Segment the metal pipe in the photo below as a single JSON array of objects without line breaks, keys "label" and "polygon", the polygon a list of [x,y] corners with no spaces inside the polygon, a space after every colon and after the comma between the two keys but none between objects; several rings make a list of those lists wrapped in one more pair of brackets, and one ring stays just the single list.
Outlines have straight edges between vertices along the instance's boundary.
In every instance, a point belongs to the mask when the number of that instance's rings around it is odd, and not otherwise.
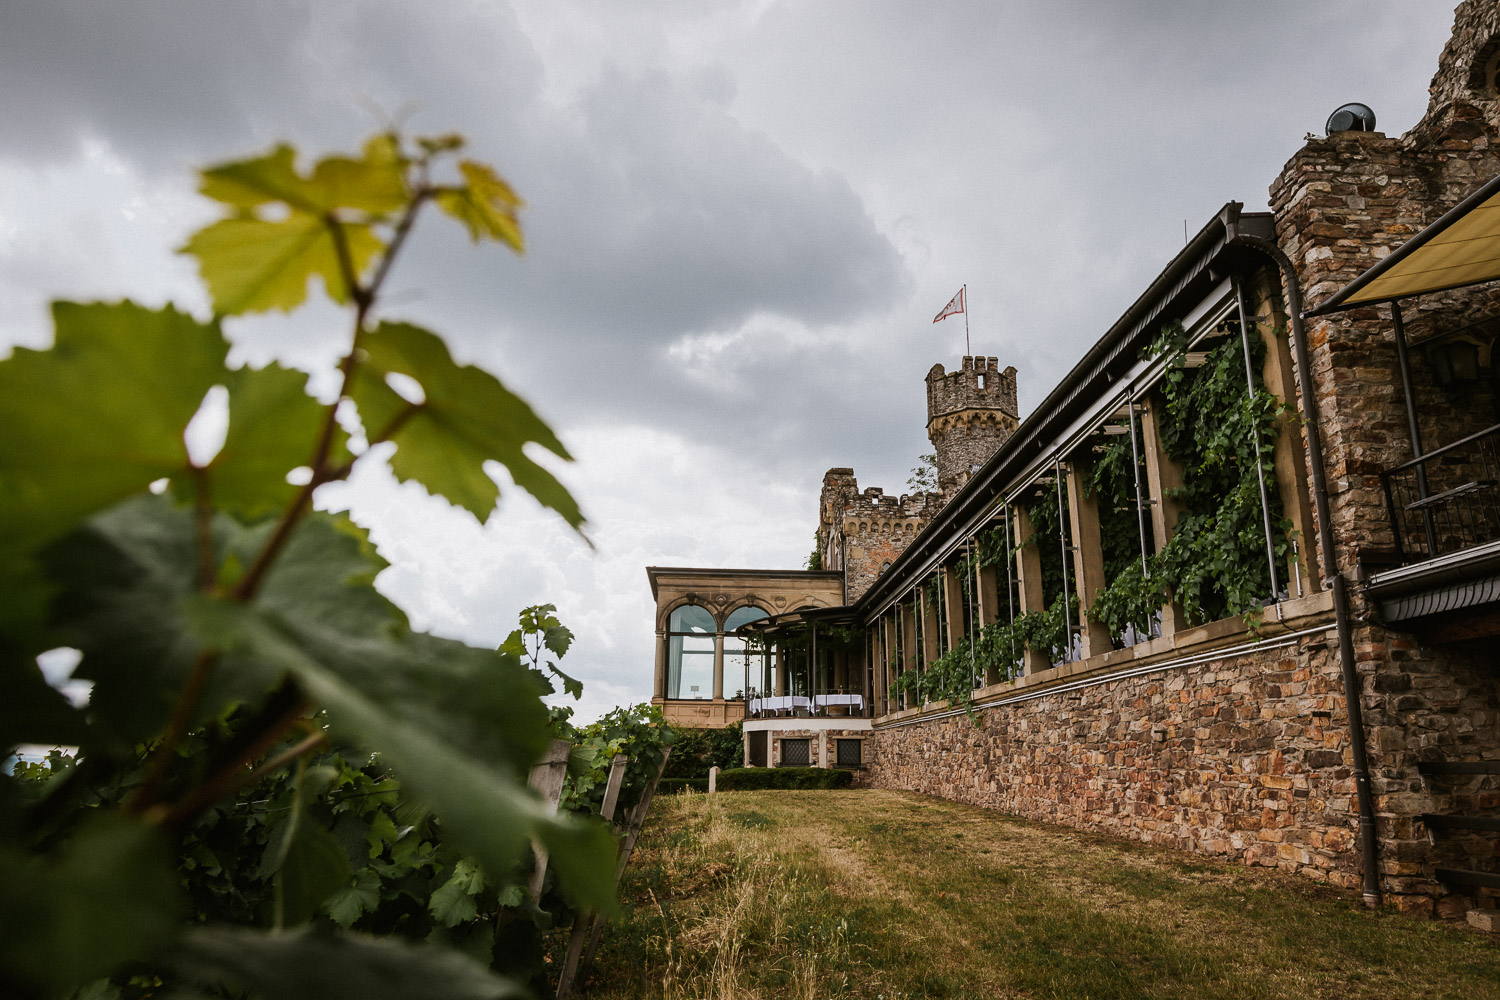
[{"label": "metal pipe", "polygon": [[1143,493],[1141,486],[1140,469],[1141,464],[1136,435],[1136,406],[1133,386],[1127,393],[1128,432],[1130,436],[1133,462],[1132,466],[1135,498],[1137,509],[1142,569],[1144,574],[1149,572],[1147,535],[1147,526]]},{"label": "metal pipe", "polygon": [[1337,568],[1318,411],[1303,320],[1301,295],[1295,268],[1284,252],[1273,242],[1233,231],[1234,221],[1226,220],[1229,242],[1257,250],[1274,261],[1281,275],[1289,318],[1291,344],[1295,360],[1303,420],[1308,442],[1309,471],[1313,482],[1320,556],[1324,567],[1322,581],[1334,591],[1335,618],[1356,788],[1363,882],[1363,899],[1366,906],[1375,907],[1381,904],[1378,849],[1361,702],[1362,686],[1354,659],[1344,579]]},{"label": "metal pipe", "polygon": [[1056,484],[1059,518],[1059,537],[1062,555],[1063,588],[1062,597],[1065,619],[1065,629],[1063,659],[1064,663],[1071,661],[1073,641],[1073,628],[1071,620],[1070,579],[1068,568],[1070,550],[1064,505],[1061,462],[1059,458],[1055,462]]},{"label": "metal pipe", "polygon": [[[1256,429],[1252,423],[1251,432],[1263,519],[1263,530],[1269,569],[1272,601],[1278,601],[1281,593],[1274,545],[1273,530],[1269,513],[1269,499]],[[1250,332],[1243,285],[1238,275],[1233,275],[1232,280],[1235,291],[1247,380],[1247,394],[1252,406],[1255,396],[1255,384],[1249,337]]]}]

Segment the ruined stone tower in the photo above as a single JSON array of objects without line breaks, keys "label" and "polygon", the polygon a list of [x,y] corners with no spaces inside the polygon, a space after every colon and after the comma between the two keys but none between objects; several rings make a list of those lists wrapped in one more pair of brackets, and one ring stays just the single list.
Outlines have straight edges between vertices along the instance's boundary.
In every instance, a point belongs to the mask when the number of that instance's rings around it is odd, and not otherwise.
[{"label": "ruined stone tower", "polygon": [[927,432],[936,454],[939,490],[944,498],[950,497],[1014,432],[1019,423],[1015,367],[999,370],[996,357],[966,357],[957,371],[946,373],[942,364],[935,364],[927,376]]},{"label": "ruined stone tower", "polygon": [[887,497],[879,486],[860,490],[852,468],[832,468],[825,475],[820,497],[817,543],[822,568],[845,572],[845,601],[851,603],[862,595],[969,478],[974,470],[996,451],[1018,426],[1016,368],[999,369],[994,357],[963,357],[960,369],[948,374],[939,363],[926,375],[928,434],[937,455],[939,492]]}]

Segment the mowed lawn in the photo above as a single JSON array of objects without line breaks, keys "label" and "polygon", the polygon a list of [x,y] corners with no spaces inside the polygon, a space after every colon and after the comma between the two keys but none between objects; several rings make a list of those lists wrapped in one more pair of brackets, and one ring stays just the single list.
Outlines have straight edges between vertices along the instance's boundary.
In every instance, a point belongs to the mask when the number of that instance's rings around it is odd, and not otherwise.
[{"label": "mowed lawn", "polygon": [[1306,880],[1012,818],[985,810],[904,793],[857,790],[691,794],[658,798],[622,888],[625,916],[610,924],[584,996],[598,998],[919,998],[924,997],[1151,998],[1500,998],[1500,944],[1468,928],[1362,909],[1355,894],[1309,884]]}]

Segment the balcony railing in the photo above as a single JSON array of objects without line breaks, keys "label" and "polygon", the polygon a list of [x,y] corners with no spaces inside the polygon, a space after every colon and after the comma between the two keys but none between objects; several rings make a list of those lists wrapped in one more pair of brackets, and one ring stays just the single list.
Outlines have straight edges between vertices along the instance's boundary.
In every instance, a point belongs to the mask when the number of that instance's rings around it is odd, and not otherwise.
[{"label": "balcony railing", "polygon": [[817,718],[870,718],[870,705],[861,693],[832,692],[808,696],[794,695],[780,696],[759,694],[753,690],[745,701],[744,718],[749,719],[760,719],[796,717]]},{"label": "balcony railing", "polygon": [[1403,564],[1418,562],[1500,539],[1500,425],[1496,425],[1382,473],[1381,476],[1398,556]]}]

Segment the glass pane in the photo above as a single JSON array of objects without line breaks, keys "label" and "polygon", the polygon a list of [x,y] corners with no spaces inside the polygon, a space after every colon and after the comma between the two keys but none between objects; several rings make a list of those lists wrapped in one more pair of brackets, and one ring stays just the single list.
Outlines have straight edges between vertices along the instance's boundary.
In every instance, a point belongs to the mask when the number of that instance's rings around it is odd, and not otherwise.
[{"label": "glass pane", "polygon": [[666,697],[670,699],[711,699],[713,694],[714,637],[710,635],[674,635],[669,637],[669,658]]},{"label": "glass pane", "polygon": [[732,631],[741,625],[769,617],[769,613],[760,607],[748,606],[734,610],[726,619],[725,632]]},{"label": "glass pane", "polygon": [[686,605],[672,612],[669,622],[669,632],[700,632],[713,633],[717,631],[715,620],[710,612],[701,606]]},{"label": "glass pane", "polygon": [[840,767],[859,767],[862,763],[861,757],[862,741],[857,739],[836,739],[836,764]]},{"label": "glass pane", "polygon": [[761,675],[763,655],[759,650],[747,652],[745,640],[731,635],[726,635],[723,640],[724,646],[724,691],[726,699],[744,698],[746,690],[762,688],[763,680]]},{"label": "glass pane", "polygon": [[781,744],[781,766],[810,766],[810,739],[782,739]]}]

